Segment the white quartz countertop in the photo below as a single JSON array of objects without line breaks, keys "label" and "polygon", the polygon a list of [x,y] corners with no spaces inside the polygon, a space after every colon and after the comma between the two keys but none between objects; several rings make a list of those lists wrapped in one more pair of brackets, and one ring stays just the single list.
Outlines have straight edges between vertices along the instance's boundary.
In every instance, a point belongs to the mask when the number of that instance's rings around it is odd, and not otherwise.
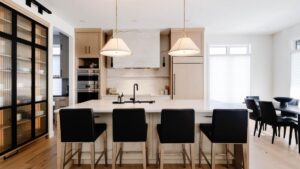
[{"label": "white quartz countertop", "polygon": [[[147,114],[148,113],[160,113],[162,109],[194,109],[196,113],[199,113],[204,112],[202,113],[212,112],[213,109],[237,109],[244,108],[246,107],[242,103],[238,104],[233,104],[223,103],[215,101],[197,100],[159,100],[152,104],[146,103],[137,103],[113,104],[111,100],[91,100],[89,101],[72,105],[64,108],[64,109],[69,108],[89,108],[93,109],[94,113],[112,113],[113,109],[118,108],[144,108]],[[55,110],[55,113],[59,112],[59,108],[58,110]]]}]

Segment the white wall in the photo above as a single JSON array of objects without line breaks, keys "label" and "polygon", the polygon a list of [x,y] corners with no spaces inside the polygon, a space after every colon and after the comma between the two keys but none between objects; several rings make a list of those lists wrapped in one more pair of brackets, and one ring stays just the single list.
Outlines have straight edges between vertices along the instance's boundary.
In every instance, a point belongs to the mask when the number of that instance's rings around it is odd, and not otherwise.
[{"label": "white wall", "polygon": [[[73,68],[75,67],[75,38],[74,27],[56,15],[54,13],[50,15],[46,13],[42,15],[37,12],[37,8],[33,4],[31,8],[25,5],[25,0],[4,0],[3,2],[10,6],[14,7],[12,8],[17,8],[31,17],[39,17],[39,19],[43,20],[49,24],[49,28],[48,33],[49,41],[48,48],[50,49],[48,55],[48,60],[49,64],[48,75],[49,84],[48,88],[49,88],[48,94],[49,106],[48,113],[49,111],[49,124],[49,135],[51,138],[54,134],[53,129],[53,109],[52,84],[53,84],[52,79],[52,54],[53,34],[53,27],[54,27],[58,28],[61,32],[68,36],[69,36],[69,55],[70,61],[69,74],[70,80],[69,78],[70,84],[70,103],[75,103],[75,86],[74,88],[75,80],[75,73]],[[51,7],[47,6],[50,10],[51,10]]]},{"label": "white wall", "polygon": [[292,46],[292,42],[297,39],[300,39],[300,24],[298,24],[294,26],[286,29],[273,35],[273,43],[274,53],[273,66],[274,64],[273,71],[273,80],[274,88],[273,92],[274,96],[290,96],[291,71],[291,58]]},{"label": "white wall", "polygon": [[[273,95],[272,92],[273,91],[272,86],[273,86],[272,81],[272,36],[270,35],[244,35],[212,34],[205,34],[205,46],[206,50],[207,50],[208,45],[213,44],[218,44],[222,45],[227,44],[251,44],[251,52],[252,50],[251,59],[251,95],[259,95],[263,99],[271,99]],[[210,86],[206,83],[207,88]],[[208,83],[208,80],[205,82]],[[207,73],[208,67],[206,71]],[[207,51],[206,52],[207,56]]]}]

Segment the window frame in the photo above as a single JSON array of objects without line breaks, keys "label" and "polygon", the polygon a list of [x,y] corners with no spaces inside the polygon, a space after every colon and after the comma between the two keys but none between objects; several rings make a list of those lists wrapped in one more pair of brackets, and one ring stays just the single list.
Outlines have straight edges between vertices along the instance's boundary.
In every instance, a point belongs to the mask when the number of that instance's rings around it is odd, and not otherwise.
[{"label": "window frame", "polygon": [[[252,54],[251,47],[251,45],[249,44],[231,44],[227,45],[217,44],[218,45],[214,44],[209,44],[208,47],[208,56],[248,56]],[[230,48],[234,48],[232,47],[246,47],[247,49],[247,53],[245,54],[231,54],[230,52]],[[211,46],[213,49],[213,47],[217,48],[218,47],[222,47],[226,48],[226,53],[224,54],[211,54],[210,51]]]}]

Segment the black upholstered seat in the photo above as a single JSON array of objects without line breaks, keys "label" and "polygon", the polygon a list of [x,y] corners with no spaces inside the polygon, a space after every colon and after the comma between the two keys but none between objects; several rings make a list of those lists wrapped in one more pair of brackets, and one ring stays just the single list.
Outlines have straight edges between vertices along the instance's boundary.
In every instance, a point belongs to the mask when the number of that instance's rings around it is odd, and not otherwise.
[{"label": "black upholstered seat", "polygon": [[[157,151],[157,164],[160,163],[160,169],[163,169],[164,161],[164,144],[182,144],[182,150],[181,154],[183,155],[184,167],[186,164],[186,157],[190,159],[190,164],[194,169],[195,163],[194,158],[195,124],[195,113],[193,109],[163,109],[161,113],[161,124],[157,124],[157,132],[159,137]],[[190,147],[191,152],[189,156],[188,155],[185,148],[186,144]]]},{"label": "black upholstered seat", "polygon": [[[228,151],[229,153],[229,144],[243,144],[243,151],[246,151],[247,136],[248,118],[248,113],[246,109],[214,109],[213,112],[213,118],[211,124],[199,124],[200,132],[200,137],[199,142],[200,140],[199,151],[199,164],[201,168],[202,155],[206,157],[204,158],[211,168],[215,168],[215,144],[221,144],[225,145],[227,164],[229,164]],[[203,134],[211,141],[211,163],[207,158],[202,150],[203,148]],[[244,156],[244,161],[247,160]]]},{"label": "black upholstered seat", "polygon": [[[96,163],[97,164],[104,154],[105,162],[107,166],[107,133],[106,131],[107,125],[103,123],[96,124],[94,118],[92,109],[63,109],[59,111],[60,118],[61,140],[62,144],[61,157],[61,168],[63,169],[70,159],[77,153],[78,155],[78,163],[80,166],[81,158],[82,143],[89,143],[91,147],[91,168],[94,169],[95,167],[95,142],[99,136],[105,133],[103,139],[104,145],[104,149]],[[69,156],[69,160],[65,160],[67,144],[71,144],[72,148],[72,143],[76,143],[78,145],[78,149],[73,155]]]},{"label": "black upholstered seat", "polygon": [[212,124],[200,124],[200,129],[212,143],[237,143],[241,144],[247,142],[247,133],[248,119],[247,110],[243,109],[215,109],[213,112],[213,119]]},{"label": "black upholstered seat", "polygon": [[[123,149],[123,143],[130,142],[140,143],[142,146],[143,164],[143,168],[145,169],[148,162],[148,155],[147,136],[148,124],[147,126],[146,119],[145,110],[141,108],[134,108],[132,109],[114,109],[113,112],[113,147],[112,154],[113,158],[112,163],[112,168],[114,169],[116,165],[117,158],[121,159],[120,160],[120,165],[122,165]],[[120,144],[120,146],[119,150],[117,150],[118,144]],[[119,151],[119,155],[117,155],[118,153]]]},{"label": "black upholstered seat", "polygon": [[106,124],[95,124],[94,117],[91,109],[63,109],[61,110],[60,111],[60,117],[61,137],[61,141],[64,142],[93,142],[105,131],[107,127]]},{"label": "black upholstered seat", "polygon": [[194,143],[194,135],[195,113],[193,109],[163,109],[161,115],[161,124],[157,124],[157,130],[159,137],[161,143]]},{"label": "black upholstered seat", "polygon": [[144,109],[114,109],[113,112],[113,141],[116,142],[143,142],[147,140],[147,131],[148,125],[146,124],[145,111]]}]

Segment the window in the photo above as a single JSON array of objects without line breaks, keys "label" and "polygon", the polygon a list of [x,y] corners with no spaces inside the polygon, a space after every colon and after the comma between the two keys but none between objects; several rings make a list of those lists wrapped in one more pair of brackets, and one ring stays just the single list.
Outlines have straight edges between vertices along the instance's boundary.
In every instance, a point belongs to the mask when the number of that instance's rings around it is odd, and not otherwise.
[{"label": "window", "polygon": [[294,52],[292,53],[291,64],[291,84],[290,93],[291,97],[295,98],[300,99],[300,66],[300,40],[296,40],[298,41],[295,41]]},{"label": "window", "polygon": [[[212,100],[231,103],[242,103],[245,96],[250,95],[250,45],[226,45],[220,46],[210,45],[209,48],[209,98]],[[223,51],[222,55],[220,51]]]},{"label": "window", "polygon": [[58,77],[62,76],[60,75],[61,71],[60,66],[60,53],[61,51],[60,46],[59,44],[55,44],[54,46],[53,44],[53,77]]}]

